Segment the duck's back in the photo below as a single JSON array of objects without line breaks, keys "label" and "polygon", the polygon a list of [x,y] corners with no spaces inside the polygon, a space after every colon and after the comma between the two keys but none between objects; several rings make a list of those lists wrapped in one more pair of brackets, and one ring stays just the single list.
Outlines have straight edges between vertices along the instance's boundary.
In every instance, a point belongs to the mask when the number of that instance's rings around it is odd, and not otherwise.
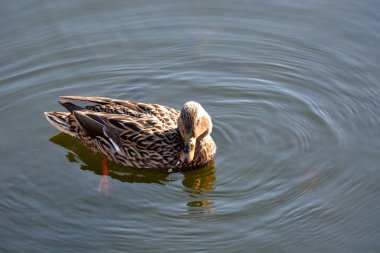
[{"label": "duck's back", "polygon": [[105,154],[109,159],[126,166],[145,168],[172,168],[176,167],[179,159],[179,153],[181,140],[177,127],[177,120],[180,112],[170,107],[154,104],[148,104],[129,101],[97,97],[84,97],[68,96],[62,98],[74,100],[80,100],[94,103],[96,104],[80,107],[64,100],[59,102],[71,112],[53,112],[45,113],[49,121],[60,130],[70,134],[78,138],[81,142],[95,150]]}]

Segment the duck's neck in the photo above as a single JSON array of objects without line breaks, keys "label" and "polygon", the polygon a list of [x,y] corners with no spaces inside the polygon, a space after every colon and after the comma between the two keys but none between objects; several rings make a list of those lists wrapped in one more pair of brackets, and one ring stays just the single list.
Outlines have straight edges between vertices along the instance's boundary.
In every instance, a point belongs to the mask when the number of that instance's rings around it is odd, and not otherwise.
[{"label": "duck's neck", "polygon": [[206,159],[207,161],[207,148],[208,142],[209,144],[212,139],[210,135],[206,135],[205,137],[201,139],[197,139],[197,141],[195,153],[195,159],[198,161],[203,161]]}]

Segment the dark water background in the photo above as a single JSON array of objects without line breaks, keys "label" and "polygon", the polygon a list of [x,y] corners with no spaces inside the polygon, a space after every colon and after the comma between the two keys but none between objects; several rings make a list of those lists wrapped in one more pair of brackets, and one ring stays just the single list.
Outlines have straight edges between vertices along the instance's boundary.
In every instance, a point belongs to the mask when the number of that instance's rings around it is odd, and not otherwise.
[{"label": "dark water background", "polygon": [[[0,145],[0,252],[335,252],[380,252],[380,49],[380,1],[89,1],[9,1],[0,1],[0,114],[1,118]],[[214,119],[213,136],[219,148],[214,165],[191,172],[168,174],[110,166],[110,192],[108,196],[99,195],[97,188],[101,178],[101,157],[91,152],[66,135],[58,135],[43,117],[43,111],[62,110],[56,102],[59,95],[104,96],[163,104],[178,108],[186,101],[195,100],[201,103]]]}]

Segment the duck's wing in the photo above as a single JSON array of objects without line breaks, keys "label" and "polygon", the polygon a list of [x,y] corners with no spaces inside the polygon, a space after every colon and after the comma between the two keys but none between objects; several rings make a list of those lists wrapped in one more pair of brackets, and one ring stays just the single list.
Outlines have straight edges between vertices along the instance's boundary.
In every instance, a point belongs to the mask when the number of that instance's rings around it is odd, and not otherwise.
[{"label": "duck's wing", "polygon": [[157,116],[148,115],[138,118],[132,118],[128,115],[103,113],[85,109],[83,110],[74,110],[72,114],[78,124],[81,131],[95,140],[100,151],[120,163],[135,167],[160,167],[175,163],[178,158],[179,144],[179,135],[176,129],[163,124],[161,120]]}]

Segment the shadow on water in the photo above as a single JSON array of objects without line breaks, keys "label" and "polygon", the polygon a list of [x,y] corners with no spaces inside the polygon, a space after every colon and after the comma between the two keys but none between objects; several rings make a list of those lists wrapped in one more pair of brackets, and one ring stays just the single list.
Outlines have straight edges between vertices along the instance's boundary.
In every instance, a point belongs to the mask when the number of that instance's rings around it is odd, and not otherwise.
[{"label": "shadow on water", "polygon": [[[79,167],[83,170],[91,171],[98,175],[103,175],[102,160],[106,157],[101,154],[93,152],[91,149],[82,144],[76,139],[64,133],[60,133],[51,137],[50,141],[68,150],[66,157],[70,163],[84,163]],[[122,182],[132,183],[163,184],[174,180],[166,170],[155,170],[141,169],[122,166],[113,162],[108,162],[108,174],[111,178],[116,179]],[[216,179],[214,162],[208,165],[197,169],[179,172],[183,175],[182,185],[184,186],[184,190],[190,195],[201,195],[214,189],[214,183]],[[212,202],[203,200],[203,201],[188,202],[188,206],[207,206],[212,204]]]}]

